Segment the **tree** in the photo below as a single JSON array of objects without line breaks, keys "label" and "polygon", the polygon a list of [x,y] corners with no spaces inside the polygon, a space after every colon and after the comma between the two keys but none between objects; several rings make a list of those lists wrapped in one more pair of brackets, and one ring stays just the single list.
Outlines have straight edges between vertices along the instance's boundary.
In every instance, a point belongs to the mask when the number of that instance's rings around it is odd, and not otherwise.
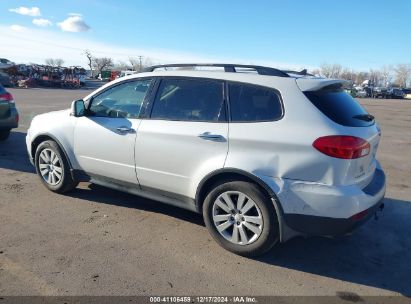
[{"label": "tree", "polygon": [[362,85],[364,81],[369,79],[369,75],[368,72],[360,71],[362,72],[357,73],[355,83],[359,85]]},{"label": "tree", "polygon": [[321,76],[321,74],[320,69],[314,69],[310,71],[309,72],[309,73],[315,76]]},{"label": "tree", "polygon": [[119,61],[115,64],[114,69],[119,70],[130,70],[132,69],[132,65],[131,67],[127,62],[121,61]]},{"label": "tree", "polygon": [[85,49],[84,53],[86,56],[88,61],[88,65],[90,69],[91,73],[91,76],[93,76],[93,57],[90,51],[90,50]]},{"label": "tree", "polygon": [[60,67],[64,64],[64,60],[59,58],[55,59],[51,58],[49,58],[45,59],[46,66],[47,65],[48,65],[52,67]]},{"label": "tree", "polygon": [[320,68],[321,75],[327,78],[340,78],[342,67],[340,64],[329,64],[325,63],[321,65]]},{"label": "tree", "polygon": [[135,71],[139,71],[140,69],[140,62],[139,58],[131,57],[129,57],[129,61],[131,65],[133,70]]},{"label": "tree", "polygon": [[110,68],[114,66],[113,61],[113,59],[108,57],[102,57],[100,58],[93,58],[93,62],[92,63],[94,68],[100,73],[105,69],[106,69]]},{"label": "tree", "polygon": [[409,80],[410,80],[411,74],[411,65],[407,64],[398,64],[395,69],[396,80],[395,81],[397,86],[405,88],[406,87]]},{"label": "tree", "polygon": [[392,80],[392,71],[393,69],[391,65],[385,65],[381,68],[381,72],[380,70],[382,81],[384,86],[389,86]]},{"label": "tree", "polygon": [[375,86],[379,86],[383,85],[382,82],[382,78],[381,71],[372,69],[370,69],[369,75],[369,79],[371,83]]},{"label": "tree", "polygon": [[348,68],[344,68],[341,73],[340,76],[341,79],[347,80],[351,82],[353,85],[355,82],[357,77],[357,73],[355,71]]},{"label": "tree", "polygon": [[147,57],[140,56],[136,57],[129,57],[129,61],[134,71],[136,71],[140,72],[144,70],[146,68],[153,65],[152,60],[149,58]]}]

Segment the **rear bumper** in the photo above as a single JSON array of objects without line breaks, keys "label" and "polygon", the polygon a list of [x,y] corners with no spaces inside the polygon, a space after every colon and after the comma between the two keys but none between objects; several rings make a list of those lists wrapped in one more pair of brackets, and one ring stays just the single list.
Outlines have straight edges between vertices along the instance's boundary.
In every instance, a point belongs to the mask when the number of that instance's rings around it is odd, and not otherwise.
[{"label": "rear bumper", "polygon": [[[371,181],[366,187],[362,189],[356,185],[348,186],[336,187],[295,182],[279,195],[279,200],[283,210],[282,214],[283,220],[283,224],[287,227],[282,231],[292,231],[292,235],[313,235],[334,236],[347,234],[373,216],[381,207],[382,210],[386,184],[386,180],[384,172],[379,168],[377,168]],[[289,239],[290,235],[282,235],[283,240]]]},{"label": "rear bumper", "polygon": [[16,108],[11,108],[10,110],[10,114],[9,116],[0,118],[0,129],[10,129],[17,128],[18,126],[18,112]]},{"label": "rear bumper", "polygon": [[284,219],[288,227],[301,234],[315,236],[313,235],[322,236],[338,236],[347,234],[370,219],[376,212],[383,209],[384,205],[382,200],[378,202],[378,203],[359,214],[359,218],[334,218],[297,214],[285,214]]}]

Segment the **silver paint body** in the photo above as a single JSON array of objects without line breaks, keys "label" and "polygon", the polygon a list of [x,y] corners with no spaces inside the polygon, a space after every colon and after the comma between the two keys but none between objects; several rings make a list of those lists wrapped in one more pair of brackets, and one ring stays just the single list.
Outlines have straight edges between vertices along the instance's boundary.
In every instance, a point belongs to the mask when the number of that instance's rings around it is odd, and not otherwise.
[{"label": "silver paint body", "polygon": [[[104,179],[94,178],[93,182],[153,198],[161,199],[146,192],[141,194],[141,188],[157,189],[195,200],[199,184],[206,176],[219,169],[230,168],[241,170],[253,175],[265,182],[276,194],[284,213],[324,216],[334,218],[347,218],[374,205],[384,197],[385,187],[372,197],[361,191],[371,180],[379,164],[375,157],[380,137],[377,124],[369,127],[345,127],[330,120],[307,100],[302,91],[317,89],[340,80],[302,78],[287,78],[240,73],[229,73],[209,71],[161,71],[133,75],[110,82],[84,98],[85,102],[112,85],[127,80],[151,76],[174,76],[207,78],[248,83],[274,88],[280,92],[284,107],[284,116],[279,121],[247,123],[217,123],[174,121],[143,119],[125,119],[94,117],[74,117],[66,110],[39,115],[34,118],[27,135],[27,146],[30,152],[32,142],[37,136],[48,134],[57,139],[67,155],[73,169],[83,170],[89,174],[129,183],[128,187],[111,183]],[[312,145],[315,139],[328,135],[352,135],[368,140],[371,146],[371,152],[368,156],[352,160],[332,158],[317,151]],[[219,141],[207,140],[198,136],[206,132],[224,137]],[[115,131],[120,126],[132,127],[137,132],[122,134]]]}]

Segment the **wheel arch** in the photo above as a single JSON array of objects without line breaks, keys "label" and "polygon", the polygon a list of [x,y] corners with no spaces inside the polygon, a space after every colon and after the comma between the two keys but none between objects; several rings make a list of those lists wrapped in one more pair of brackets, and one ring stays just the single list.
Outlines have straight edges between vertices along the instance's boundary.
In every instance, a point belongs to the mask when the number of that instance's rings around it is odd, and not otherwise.
[{"label": "wheel arch", "polygon": [[49,140],[56,142],[60,149],[63,153],[69,165],[71,171],[72,167],[73,168],[69,157],[64,147],[58,139],[54,136],[48,133],[44,133],[36,136],[31,143],[31,148],[30,155],[34,162],[35,158],[35,154],[38,146],[43,142]]},{"label": "wheel arch", "polygon": [[275,204],[280,205],[277,207],[281,208],[280,204],[277,203],[278,199],[276,194],[262,179],[255,175],[250,173],[243,170],[232,168],[224,168],[212,172],[205,176],[198,185],[195,198],[197,209],[201,214],[202,210],[202,205],[205,198],[212,186],[220,182],[228,181],[233,180],[245,181],[250,182],[255,184],[270,198],[274,198]]},{"label": "wheel arch", "polygon": [[284,242],[289,239],[299,234],[288,227],[285,221],[283,208],[275,191],[265,182],[257,176],[248,172],[239,169],[231,168],[224,168],[212,172],[203,178],[197,189],[195,202],[196,204],[197,212],[202,213],[202,205],[207,194],[216,183],[233,180],[247,181],[256,184],[262,192],[266,194],[273,204],[277,215],[279,227],[280,238],[280,242]]}]

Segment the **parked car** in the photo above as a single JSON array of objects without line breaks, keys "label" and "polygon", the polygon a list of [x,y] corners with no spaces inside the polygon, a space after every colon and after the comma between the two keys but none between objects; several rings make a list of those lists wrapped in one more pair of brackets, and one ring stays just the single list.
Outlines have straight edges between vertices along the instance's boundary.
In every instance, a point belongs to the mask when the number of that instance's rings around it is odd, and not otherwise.
[{"label": "parked car", "polygon": [[372,90],[372,97],[375,98],[388,98],[388,92],[387,88],[381,87],[374,87]]},{"label": "parked car", "polygon": [[411,88],[405,88],[407,89],[403,89],[404,94],[405,94],[404,98],[407,99],[411,99]]},{"label": "parked car", "polygon": [[392,87],[387,90],[387,98],[397,99],[403,99],[406,95],[400,88]]},{"label": "parked car", "polygon": [[367,92],[364,90],[357,90],[356,93],[356,97],[359,98],[366,98],[367,96]]},{"label": "parked car", "polygon": [[9,137],[11,129],[18,127],[19,115],[17,110],[15,104],[13,97],[10,93],[6,91],[4,87],[0,84],[0,141],[4,141]]},{"label": "parked car", "polygon": [[9,75],[3,72],[0,72],[0,85],[2,85],[4,87],[9,87],[13,86],[13,85],[9,76]]},{"label": "parked car", "polygon": [[[212,237],[224,248],[240,255],[249,256],[262,254],[279,242],[283,242],[297,235],[344,235],[369,218],[382,207],[385,190],[385,176],[376,157],[381,132],[373,117],[354,99],[342,90],[345,81],[302,76],[267,67],[220,64],[206,66],[223,67],[226,72],[185,70],[158,71],[159,66],[149,68],[146,72],[120,78],[103,86],[81,100],[73,101],[71,109],[38,115],[33,119],[26,138],[28,153],[42,183],[53,192],[62,193],[72,190],[81,181],[87,181],[201,213]],[[242,73],[235,70],[255,69],[256,73]],[[165,67],[185,67],[188,65],[168,65]]]},{"label": "parked car", "polygon": [[14,66],[15,64],[15,63],[10,61],[10,60],[4,58],[0,58],[0,69],[7,69]]}]

